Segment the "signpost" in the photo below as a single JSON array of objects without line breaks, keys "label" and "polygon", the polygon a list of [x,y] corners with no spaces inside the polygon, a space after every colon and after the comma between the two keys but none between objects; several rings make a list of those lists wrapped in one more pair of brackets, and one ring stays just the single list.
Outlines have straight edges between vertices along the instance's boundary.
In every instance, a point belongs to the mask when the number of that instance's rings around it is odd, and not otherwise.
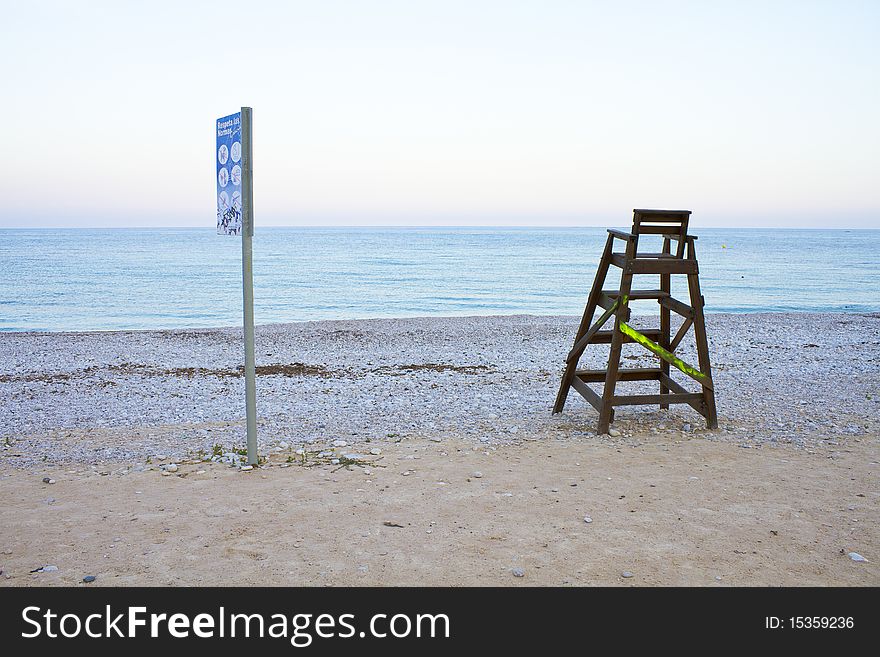
[{"label": "signpost", "polygon": [[257,445],[253,294],[252,242],[253,232],[253,193],[252,118],[252,108],[242,107],[240,112],[217,119],[216,126],[217,211],[217,233],[224,235],[240,235],[242,240],[243,320],[244,327],[246,399],[247,450],[248,463],[255,466],[258,462]]}]

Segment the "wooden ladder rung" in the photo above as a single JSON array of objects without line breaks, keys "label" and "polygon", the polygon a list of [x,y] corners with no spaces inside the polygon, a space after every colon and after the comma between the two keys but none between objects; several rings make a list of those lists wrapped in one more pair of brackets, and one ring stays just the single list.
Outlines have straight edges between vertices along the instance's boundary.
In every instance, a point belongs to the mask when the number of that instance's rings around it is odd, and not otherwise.
[{"label": "wooden ladder rung", "polygon": [[610,263],[628,273],[637,274],[698,274],[697,260],[682,259],[669,254],[639,254],[636,258],[628,259],[624,253],[613,253],[610,257]]},{"label": "wooden ladder rung", "polygon": [[611,397],[611,406],[626,405],[637,405],[668,404],[685,403],[690,405],[702,403],[703,399],[702,393],[679,393],[676,394],[615,395]]},{"label": "wooden ladder rung", "polygon": [[[590,344],[609,344],[611,343],[614,331],[612,330],[603,330],[596,332],[590,341]],[[659,340],[662,335],[661,329],[645,329],[639,331],[644,335],[655,340]],[[623,343],[631,343],[635,341],[627,335],[622,335],[621,338]]]},{"label": "wooden ladder rung", "polygon": [[[648,300],[655,299],[661,301],[669,297],[669,293],[661,290],[632,290],[628,298],[628,302],[636,300]],[[599,294],[597,300],[597,305],[607,310],[611,308],[619,295],[619,291],[607,290],[602,290]]]},{"label": "wooden ladder rung", "polygon": [[633,262],[644,259],[648,261],[655,262],[658,260],[669,260],[682,261],[675,254],[667,253],[638,253],[637,257],[632,259],[627,259],[626,254],[622,252],[616,252],[611,254],[610,262],[615,266],[622,268],[626,267],[627,263]]},{"label": "wooden ladder rung", "polygon": [[639,252],[635,259],[679,259],[675,254],[662,252]]},{"label": "wooden ladder rung", "polygon": [[[617,381],[659,380],[663,374],[661,369],[657,368],[626,368],[617,370]],[[578,370],[574,373],[576,377],[586,382],[604,382],[606,379],[607,371],[603,369],[599,370],[590,369],[588,370]]]},{"label": "wooden ladder rung", "polygon": [[629,260],[624,259],[624,264],[620,265],[626,273],[639,274],[698,274],[698,265],[696,260],[680,259],[672,257],[659,258],[655,259],[643,259],[640,257]]},{"label": "wooden ladder rung", "polygon": [[[646,289],[642,290],[631,290],[628,296],[630,300],[660,299],[670,297],[670,293],[659,289]],[[619,295],[619,290],[602,290],[602,294],[603,294],[615,300]]]}]

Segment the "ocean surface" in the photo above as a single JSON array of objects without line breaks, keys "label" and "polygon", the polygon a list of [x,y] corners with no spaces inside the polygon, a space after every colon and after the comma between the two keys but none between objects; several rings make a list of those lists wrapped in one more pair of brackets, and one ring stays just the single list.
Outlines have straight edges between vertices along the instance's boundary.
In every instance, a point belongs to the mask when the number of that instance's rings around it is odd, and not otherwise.
[{"label": "ocean surface", "polygon": [[[254,238],[255,314],[257,324],[311,320],[422,316],[518,314],[581,314],[607,234],[604,228],[277,228],[258,228]],[[67,331],[231,326],[241,324],[241,238],[216,235],[213,227],[178,229],[0,229],[0,331]],[[708,312],[804,311],[843,312],[880,311],[880,230],[696,229],[701,281]],[[633,312],[655,312],[657,302],[642,302]],[[617,286],[619,270],[612,267],[606,287]],[[656,277],[645,276],[639,287],[657,288]],[[672,291],[686,301],[686,286],[680,283]]]}]

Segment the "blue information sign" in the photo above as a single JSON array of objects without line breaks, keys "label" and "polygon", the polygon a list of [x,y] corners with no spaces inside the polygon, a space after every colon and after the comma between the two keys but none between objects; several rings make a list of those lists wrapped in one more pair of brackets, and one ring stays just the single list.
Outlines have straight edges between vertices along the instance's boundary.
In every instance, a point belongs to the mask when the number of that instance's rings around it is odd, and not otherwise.
[{"label": "blue information sign", "polygon": [[216,123],[216,153],[215,157],[217,173],[217,233],[225,235],[241,235],[242,225],[242,134],[241,111],[218,119]]}]

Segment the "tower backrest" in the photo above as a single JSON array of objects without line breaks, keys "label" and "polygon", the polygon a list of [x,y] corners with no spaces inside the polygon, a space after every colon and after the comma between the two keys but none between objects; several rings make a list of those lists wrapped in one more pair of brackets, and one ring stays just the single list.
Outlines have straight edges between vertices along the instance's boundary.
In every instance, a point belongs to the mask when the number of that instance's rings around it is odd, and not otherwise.
[{"label": "tower backrest", "polygon": [[688,224],[691,211],[685,210],[668,210],[634,209],[632,233],[636,235],[653,234],[664,236],[677,241],[677,247],[675,251],[675,256],[680,259],[684,256]]}]

